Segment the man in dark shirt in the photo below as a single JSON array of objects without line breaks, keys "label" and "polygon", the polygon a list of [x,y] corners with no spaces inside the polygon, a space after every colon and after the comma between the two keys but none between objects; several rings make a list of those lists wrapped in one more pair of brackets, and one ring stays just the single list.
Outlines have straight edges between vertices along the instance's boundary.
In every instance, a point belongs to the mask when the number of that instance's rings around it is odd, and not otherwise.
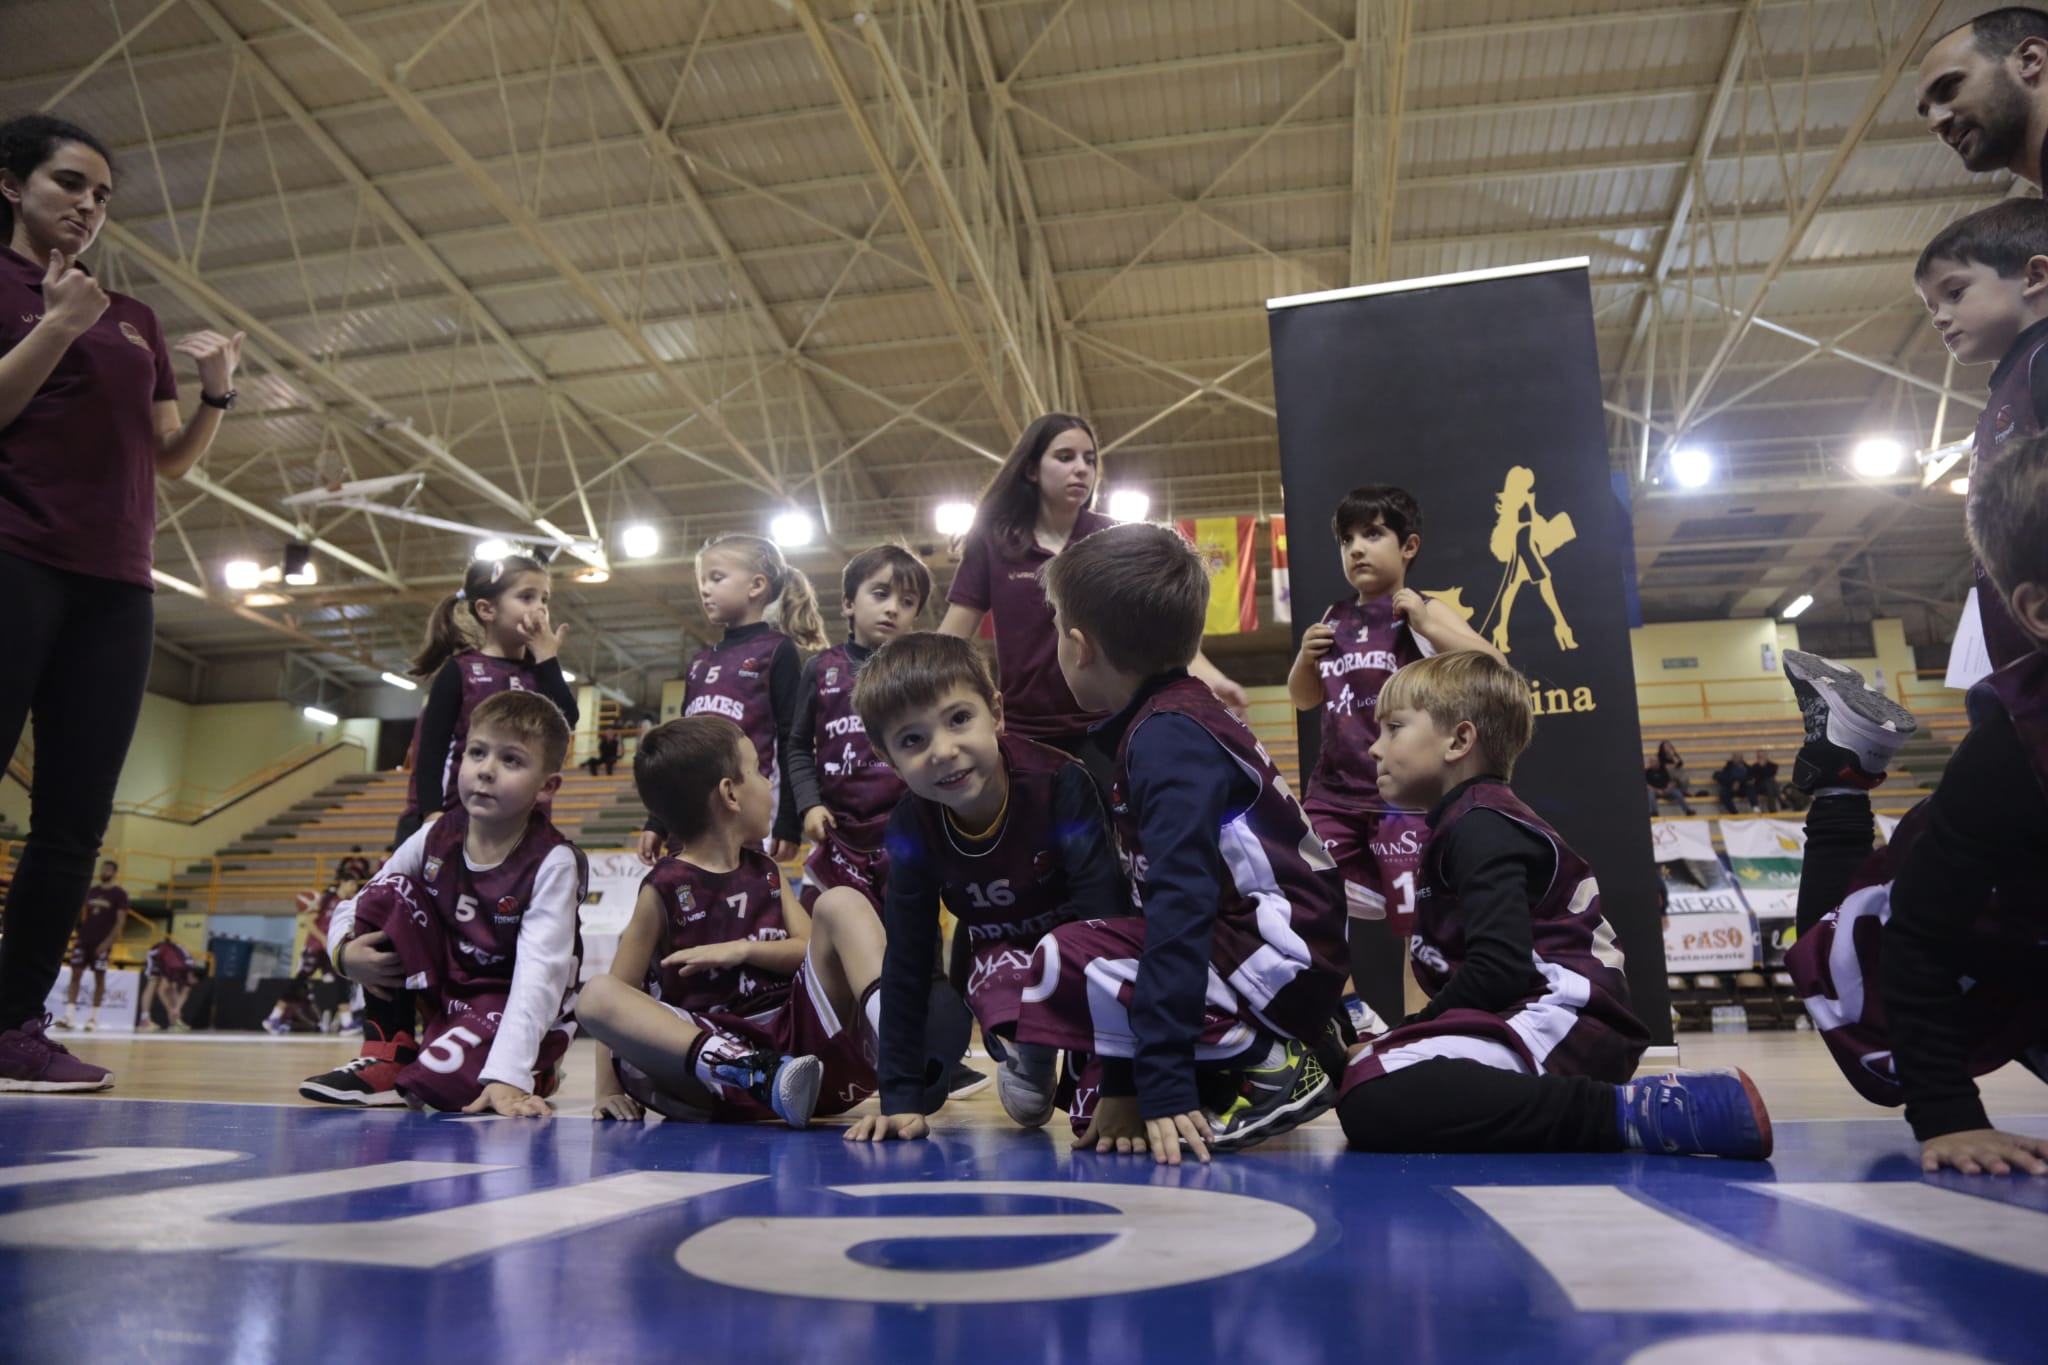
[{"label": "man in dark shirt", "polygon": [[[1904,818],[1880,859],[1871,859],[1872,823],[1867,792],[1881,781],[1889,754],[1915,730],[1912,718],[1880,695],[1863,690],[1853,669],[1788,650],[1785,668],[1801,697],[1808,733],[1794,781],[1814,794],[1798,910],[1800,933],[1788,961],[1806,1006],[1851,1084],[1873,1102],[1904,1106],[1926,1171],[2048,1174],[2048,1141],[1994,1129],[1972,1078],[2015,1060],[2048,1080],[2048,844],[2048,603],[2048,435],[2021,442],[1973,482],[1969,510],[1971,538],[2016,624],[2036,642],[2034,651],[2000,668],[1969,691],[1972,729],[1955,751],[1934,794]],[[1858,932],[1866,918],[1882,929]]]}]

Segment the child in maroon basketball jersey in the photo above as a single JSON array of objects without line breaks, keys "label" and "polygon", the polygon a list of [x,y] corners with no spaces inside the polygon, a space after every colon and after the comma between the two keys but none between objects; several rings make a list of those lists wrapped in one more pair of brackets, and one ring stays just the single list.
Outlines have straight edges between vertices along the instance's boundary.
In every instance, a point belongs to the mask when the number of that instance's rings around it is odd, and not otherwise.
[{"label": "child in maroon basketball jersey", "polygon": [[1373,973],[1363,946],[1364,921],[1383,921],[1397,941],[1405,943],[1410,927],[1425,828],[1421,812],[1394,808],[1379,790],[1370,750],[1379,733],[1376,703],[1388,677],[1402,665],[1441,651],[1473,648],[1493,653],[1491,645],[1448,605],[1423,597],[1405,585],[1407,574],[1421,548],[1422,514],[1413,496],[1396,486],[1363,485],[1344,495],[1330,524],[1356,597],[1337,601],[1305,633],[1288,678],[1289,697],[1299,711],[1321,710],[1318,761],[1308,777],[1303,807],[1340,870],[1346,901],[1354,983],[1376,1011],[1399,1011],[1399,971]]},{"label": "child in maroon basketball jersey", "polygon": [[1381,789],[1394,801],[1427,810],[1431,834],[1420,872],[1410,964],[1430,1003],[1389,1032],[1359,1045],[1346,1070],[1338,1112],[1352,1146],[1370,1151],[1644,1151],[1763,1159],[1770,1154],[1770,1123],[1754,1087],[1742,1073],[1678,1075],[1630,1081],[1649,1036],[1631,1012],[1619,947],[1603,918],[1594,872],[1507,784],[1513,765],[1532,737],[1534,720],[1525,679],[1491,653],[1460,651],[1413,663],[1398,671],[1380,694],[1380,733],[1373,750]]},{"label": "child in maroon basketball jersey", "polygon": [[[778,863],[795,855],[801,830],[800,813],[787,793],[783,757],[794,724],[802,669],[798,652],[816,653],[829,647],[809,577],[790,565],[772,540],[734,532],[711,539],[697,555],[696,570],[701,603],[711,624],[724,627],[720,641],[694,655],[687,669],[683,716],[721,715],[737,724],[752,742],[762,774],[768,779],[773,797],[772,841],[764,847]],[[670,832],[652,815],[640,841],[640,860],[652,866]]]},{"label": "child in maroon basketball jersey", "polygon": [[1109,815],[1117,852],[1141,916],[1066,924],[1046,936],[1034,951],[1017,1036],[1022,1041],[1088,1051],[1102,1059],[1101,1099],[1077,1146],[1102,1151],[1153,1151],[1156,1160],[1177,1165],[1183,1143],[1205,1162],[1210,1144],[1239,1149],[1294,1127],[1327,1108],[1331,1085],[1316,1050],[1336,1051],[1344,916],[1336,868],[1273,762],[1244,723],[1187,669],[1200,644],[1209,591],[1207,571],[1191,546],[1167,528],[1129,523],[1101,532],[1057,557],[1047,569],[1046,594],[1054,609],[1061,671],[1082,705],[1109,714],[1096,735],[1113,760]]},{"label": "child in maroon basketball jersey", "polygon": [[[1084,765],[1063,751],[1003,732],[1003,704],[982,655],[969,641],[934,633],[912,633],[882,648],[862,671],[854,699],[859,715],[908,790],[886,827],[889,874],[882,908],[890,942],[881,979],[881,1112],[850,1127],[849,1140],[915,1139],[927,1135],[932,1056],[946,1049],[935,1039],[932,978],[941,900],[958,915],[968,953],[963,994],[998,1062],[997,1092],[1007,1114],[1027,1128],[1046,1124],[1056,1103],[1056,1048],[1016,1042],[1016,1022],[1031,990],[1030,955],[1043,934],[1072,919],[1123,915],[1127,910],[1107,843],[1099,795]],[[820,906],[854,893],[842,888],[825,893]],[[1087,1086],[1069,1113],[1085,1113]]]},{"label": "child in maroon basketball jersey", "polygon": [[89,965],[94,974],[93,1015],[89,1015],[85,1026],[88,1032],[95,1027],[97,1012],[104,1001],[105,977],[111,950],[129,906],[128,893],[114,881],[119,865],[112,859],[101,863],[98,879],[87,892],[84,914],[67,960],[70,969],[66,1014],[56,1027],[67,1029],[75,1027],[75,1012],[82,973]]},{"label": "child in maroon basketball jersey", "polygon": [[1807,739],[1795,763],[1794,784],[1814,793],[1799,901],[1799,936],[1787,960],[1810,1014],[1852,1086],[1875,1103],[1904,1106],[1926,1171],[2048,1175],[2048,1141],[1994,1128],[1972,1078],[2016,1061],[2048,1081],[2048,820],[2048,435],[2015,444],[1972,476],[1968,511],[1972,543],[2011,620],[2034,647],[1973,686],[1967,698],[1972,727],[1951,757],[1935,792],[1903,818],[1882,853],[1870,854],[1874,833],[1868,790],[1882,781],[1892,754],[1917,728],[1909,715],[1844,666],[1789,650],[1784,661],[1807,721]]},{"label": "child in maroon basketball jersey", "polygon": [[431,820],[460,804],[454,783],[472,713],[483,699],[507,689],[537,691],[556,704],[574,731],[579,710],[557,656],[568,626],[552,627],[548,616],[549,578],[545,565],[530,557],[510,555],[498,560],[476,560],[467,567],[463,588],[437,605],[429,619],[426,638],[409,671],[417,678],[432,679],[416,730],[416,754],[407,810],[400,820],[396,842],[403,843],[423,820]]},{"label": "child in maroon basketball jersey", "polygon": [[821,899],[814,920],[797,901],[762,848],[775,796],[745,733],[723,716],[701,715],[668,722],[645,735],[635,756],[635,780],[643,800],[677,845],[646,877],[609,974],[590,981],[579,1002],[580,1021],[601,1044],[596,1079],[596,1117],[638,1119],[647,1108],[671,1118],[740,1122],[776,1118],[800,1129],[816,1114],[839,1114],[874,1091],[872,991],[884,955],[881,924],[861,898],[844,890]]},{"label": "child in maroon basketball jersey", "polygon": [[795,808],[801,815],[803,836],[814,849],[805,864],[804,905],[811,909],[824,889],[844,886],[861,893],[880,911],[887,866],[883,832],[906,787],[875,749],[853,704],[856,676],[875,651],[913,626],[932,590],[929,571],[917,556],[901,545],[880,545],[855,556],[843,570],[843,600],[851,639],[814,657],[803,669],[786,761]]},{"label": "child in maroon basketball jersey", "polygon": [[334,965],[342,975],[389,999],[409,1019],[416,1004],[424,1023],[417,1048],[409,1032],[366,1045],[364,1057],[299,1089],[308,1098],[360,1106],[406,1102],[417,1108],[545,1117],[575,1025],[572,1014],[580,948],[578,916],[588,882],[585,858],[548,818],[544,802],[558,787],[571,732],[558,707],[538,693],[512,689],[485,699],[472,714],[457,779],[461,804],[407,839],[364,891],[337,907],[329,927]]}]

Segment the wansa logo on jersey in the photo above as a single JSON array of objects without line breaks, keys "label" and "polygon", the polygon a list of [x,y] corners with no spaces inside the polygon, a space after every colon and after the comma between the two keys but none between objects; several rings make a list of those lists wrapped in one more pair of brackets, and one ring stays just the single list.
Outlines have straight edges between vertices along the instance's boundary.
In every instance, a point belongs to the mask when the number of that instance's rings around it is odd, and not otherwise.
[{"label": "wansa logo on jersey", "polygon": [[749,680],[758,679],[760,675],[760,661],[752,656],[741,661],[737,671],[740,677]]},{"label": "wansa logo on jersey", "polygon": [[2016,425],[2014,411],[2010,403],[1999,407],[1994,417],[1992,438],[1995,443],[2004,443],[2013,433]]},{"label": "wansa logo on jersey", "polygon": [[430,884],[435,881],[442,866],[444,860],[437,856],[430,856],[425,859],[423,870],[423,877]]},{"label": "wansa logo on jersey", "polygon": [[494,922],[503,923],[517,920],[523,912],[520,900],[515,896],[507,895],[498,900],[494,917]]},{"label": "wansa logo on jersey", "polygon": [[1402,831],[1396,839],[1370,841],[1370,849],[1376,857],[1414,856],[1422,851],[1424,840],[1424,832],[1410,828]]}]

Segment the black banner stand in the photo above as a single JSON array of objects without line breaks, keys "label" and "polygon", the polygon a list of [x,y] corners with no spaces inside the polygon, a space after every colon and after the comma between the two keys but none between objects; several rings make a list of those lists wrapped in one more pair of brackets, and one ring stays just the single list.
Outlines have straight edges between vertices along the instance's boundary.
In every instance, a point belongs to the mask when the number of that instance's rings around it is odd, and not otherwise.
[{"label": "black banner stand", "polygon": [[[1611,484],[1587,268],[1577,259],[1277,299],[1268,303],[1297,641],[1328,604],[1353,595],[1326,527],[1332,510],[1350,487],[1369,482],[1397,484],[1414,493],[1423,511],[1422,550],[1409,575],[1410,587],[1452,600],[1530,681],[1537,719],[1534,741],[1514,772],[1514,787],[1593,865],[1599,880],[1603,910],[1623,946],[1635,1009],[1660,1045],[1671,1042],[1658,887],[1643,796],[1642,753],[1624,588],[1627,534]],[[1405,951],[1389,937],[1372,959],[1374,981],[1357,983],[1384,1015],[1387,980],[1405,968]],[[1317,755],[1318,715],[1299,716],[1304,773]]]}]

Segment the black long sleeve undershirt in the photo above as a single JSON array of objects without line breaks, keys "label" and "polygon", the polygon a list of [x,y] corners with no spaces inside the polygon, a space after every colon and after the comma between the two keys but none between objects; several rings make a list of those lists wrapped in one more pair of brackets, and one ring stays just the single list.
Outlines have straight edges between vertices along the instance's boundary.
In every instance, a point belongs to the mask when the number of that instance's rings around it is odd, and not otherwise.
[{"label": "black long sleeve undershirt", "polygon": [[[421,715],[414,778],[419,810],[424,817],[442,811],[445,799],[443,783],[444,768],[463,698],[459,655],[446,661],[435,674]],[[563,676],[559,658],[534,664],[535,688],[559,707],[573,732],[580,717],[574,691]]]},{"label": "black long sleeve undershirt", "polygon": [[1444,986],[1409,1022],[1427,1021],[1458,1007],[1503,1014],[1543,987],[1533,965],[1534,949],[1531,911],[1554,877],[1555,856],[1547,842],[1499,812],[1480,807],[1432,837],[1439,842],[1434,854],[1456,902],[1457,925],[1464,941],[1463,961]]},{"label": "black long sleeve undershirt", "polygon": [[1992,1126],[1969,1070],[1970,1031],[1961,989],[1973,923],[1983,912],[1994,886],[2026,884],[2048,874],[2048,800],[2033,769],[2030,752],[2003,711],[1979,720],[1958,746],[1928,804],[1928,825],[1907,851],[1891,890],[1890,915],[1883,931],[1881,957],[1885,1016],[1897,1072],[1906,1096],[1905,1116],[1920,1140]]},{"label": "black long sleeve undershirt", "polygon": [[[887,944],[881,978],[881,1030],[878,1075],[883,1113],[919,1113],[923,1084],[923,1044],[938,935],[937,930],[942,887],[941,850],[926,848],[920,833],[923,822],[912,807],[920,798],[905,796],[892,815],[885,838],[891,861],[882,910]],[[1109,839],[1098,791],[1083,766],[1076,764],[1061,769],[1054,782],[1053,800],[1067,899],[1060,909],[1061,922],[1127,916],[1132,909]],[[1014,911],[1021,922],[1043,912],[1020,904]],[[986,847],[961,838],[956,831],[952,837],[967,851]]]}]

